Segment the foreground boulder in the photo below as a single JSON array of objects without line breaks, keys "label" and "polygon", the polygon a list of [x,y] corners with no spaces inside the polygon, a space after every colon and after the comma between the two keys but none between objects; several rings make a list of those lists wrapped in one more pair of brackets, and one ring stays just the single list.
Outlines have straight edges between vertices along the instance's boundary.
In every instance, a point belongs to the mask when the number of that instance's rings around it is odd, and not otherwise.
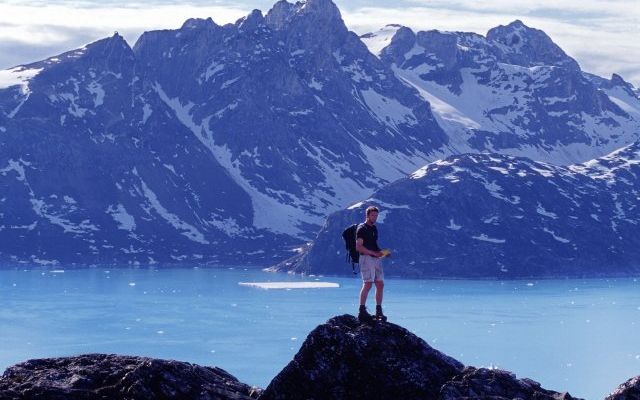
[{"label": "foreground boulder", "polygon": [[542,389],[538,383],[530,380],[517,380],[513,374],[503,371],[465,367],[460,362],[430,347],[426,342],[402,327],[389,323],[378,323],[372,326],[360,324],[355,317],[348,315],[335,317],[311,332],[294,358],[272,381],[261,396],[259,400],[332,399],[470,399],[475,398],[498,399],[574,399],[570,396]]},{"label": "foreground boulder", "polygon": [[640,400],[640,375],[630,379],[621,385],[608,396],[607,396],[605,400]]},{"label": "foreground boulder", "polygon": [[[166,400],[170,399],[189,400],[326,400],[384,400],[388,399],[419,400],[575,400],[571,395],[544,389],[539,383],[527,378],[520,379],[508,371],[467,366],[429,346],[425,341],[398,325],[380,322],[372,325],[363,325],[352,315],[342,315],[331,319],[311,332],[294,358],[271,382],[265,390],[250,387],[221,369],[174,361],[128,356],[93,354],[64,358],[31,360],[11,367],[0,378],[0,400]],[[619,386],[606,400],[640,400],[640,375]]]},{"label": "foreground boulder", "polygon": [[559,393],[549,390],[543,389],[539,383],[527,378],[521,379],[517,379],[514,374],[507,371],[493,369],[466,367],[463,372],[455,377],[441,388],[439,399],[446,400],[479,399],[504,400],[515,399],[556,400],[569,400],[575,398],[566,393]]},{"label": "foreground boulder", "polygon": [[0,379],[0,399],[41,400],[84,400],[107,399],[111,400],[124,399],[138,400],[185,399],[212,400],[243,400],[257,397],[251,387],[242,383],[222,369],[217,368],[203,367],[188,363],[139,357],[98,354],[89,354],[76,357],[31,360],[8,368]]}]

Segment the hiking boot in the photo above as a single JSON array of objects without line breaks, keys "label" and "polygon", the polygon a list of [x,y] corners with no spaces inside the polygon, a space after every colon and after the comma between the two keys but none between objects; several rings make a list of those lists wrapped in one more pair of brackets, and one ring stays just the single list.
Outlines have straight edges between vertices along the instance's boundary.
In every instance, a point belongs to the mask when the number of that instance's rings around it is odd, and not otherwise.
[{"label": "hiking boot", "polygon": [[362,323],[369,323],[373,322],[373,318],[367,311],[365,306],[361,306],[359,310],[358,316],[358,320]]},{"label": "hiking boot", "polygon": [[385,322],[387,321],[387,317],[383,314],[382,307],[378,305],[376,308],[375,319],[379,320],[380,321]]}]

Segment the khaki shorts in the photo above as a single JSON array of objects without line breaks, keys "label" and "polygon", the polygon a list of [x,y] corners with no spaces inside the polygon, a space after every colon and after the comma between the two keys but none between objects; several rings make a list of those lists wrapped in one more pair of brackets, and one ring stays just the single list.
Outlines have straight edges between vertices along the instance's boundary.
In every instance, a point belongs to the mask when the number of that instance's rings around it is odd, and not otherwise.
[{"label": "khaki shorts", "polygon": [[381,259],[379,258],[361,254],[359,258],[359,264],[362,278],[363,282],[384,281],[384,276]]}]

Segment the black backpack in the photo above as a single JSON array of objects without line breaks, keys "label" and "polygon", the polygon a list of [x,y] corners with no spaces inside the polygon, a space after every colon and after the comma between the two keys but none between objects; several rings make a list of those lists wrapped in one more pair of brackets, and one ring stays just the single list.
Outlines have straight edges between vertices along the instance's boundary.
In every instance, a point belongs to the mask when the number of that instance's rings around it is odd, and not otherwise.
[{"label": "black backpack", "polygon": [[360,255],[356,249],[356,232],[359,225],[358,224],[354,224],[347,227],[342,233],[342,237],[345,243],[345,247],[347,251],[346,256],[346,262],[351,263],[352,269],[354,274],[357,274],[355,267],[355,265],[359,263],[359,257]]}]

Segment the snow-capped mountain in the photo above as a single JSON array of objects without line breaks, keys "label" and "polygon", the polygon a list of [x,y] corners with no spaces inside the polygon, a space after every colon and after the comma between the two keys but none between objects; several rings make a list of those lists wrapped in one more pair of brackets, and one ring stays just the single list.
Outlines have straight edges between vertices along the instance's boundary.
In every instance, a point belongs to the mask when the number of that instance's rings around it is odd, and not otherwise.
[{"label": "snow-capped mountain", "polygon": [[377,205],[382,209],[379,218],[379,245],[393,249],[392,257],[386,261],[385,274],[406,277],[493,277],[497,278],[611,276],[631,274],[640,272],[640,238],[638,233],[640,215],[640,141],[604,157],[582,164],[559,166],[506,155],[486,154],[471,154],[454,156],[428,164],[411,175],[386,186],[367,199],[331,215],[313,243],[300,255],[278,265],[276,269],[316,274],[351,274],[351,267],[345,261],[345,247],[340,233],[346,226],[364,221],[364,211],[368,205]]},{"label": "snow-capped mountain", "polygon": [[616,75],[609,81],[582,72],[577,62],[570,57],[543,32],[529,27],[517,20],[510,24],[490,29],[486,36],[462,32],[423,31],[415,33],[409,28],[391,24],[377,32],[361,36],[369,48],[404,81],[418,90],[425,100],[429,101],[440,124],[449,136],[453,152],[495,152],[526,157],[562,165],[584,161],[601,156],[637,140],[640,129],[640,101],[630,85]]},{"label": "snow-capped mountain", "polygon": [[144,88],[144,83],[138,74],[135,54],[119,35],[89,45],[83,49],[10,71],[20,84],[1,91],[3,114],[0,118],[0,186],[0,235],[2,262],[29,261],[39,263],[145,263],[152,262],[227,261],[237,256],[236,252],[251,253],[259,250],[247,236],[260,237],[272,246],[278,243],[291,244],[292,239],[252,228],[251,199],[220,165],[217,160],[183,124],[171,115],[173,111],[155,93]]},{"label": "snow-capped mountain", "polygon": [[337,7],[329,0],[308,0],[292,4],[282,0],[264,15],[258,9],[233,24],[219,26],[210,19],[189,19],[180,29],[145,32],[132,48],[119,34],[55,57],[0,72],[0,262],[109,264],[161,262],[270,265],[286,258],[319,230],[326,216],[437,159],[469,150],[533,155],[547,161],[586,160],[637,138],[638,98],[634,88],[616,76],[610,80],[586,74],[543,33],[517,23],[494,29],[486,36],[413,31],[394,25],[362,39],[346,28]]},{"label": "snow-capped mountain", "polygon": [[287,255],[288,248],[316,232],[326,214],[419,167],[448,141],[427,105],[412,88],[405,85],[346,28],[335,5],[329,0],[311,0],[301,3],[278,2],[265,17],[257,10],[234,24],[218,26],[211,20],[190,19],[179,29],[144,33],[132,49],[118,34],[80,49],[36,63],[0,72],[0,216],[0,256],[3,261],[117,263],[121,262],[200,261],[268,264]]}]

